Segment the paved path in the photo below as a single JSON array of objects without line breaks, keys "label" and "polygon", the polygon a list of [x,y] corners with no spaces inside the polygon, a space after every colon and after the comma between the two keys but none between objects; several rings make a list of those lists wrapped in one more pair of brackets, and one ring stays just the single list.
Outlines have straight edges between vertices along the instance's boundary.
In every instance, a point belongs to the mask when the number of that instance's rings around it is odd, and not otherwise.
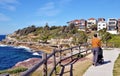
[{"label": "paved path", "polygon": [[113,71],[114,63],[120,52],[120,49],[114,48],[116,49],[108,50],[103,50],[104,62],[104,64],[97,66],[92,66],[87,70],[83,76],[113,76]]}]

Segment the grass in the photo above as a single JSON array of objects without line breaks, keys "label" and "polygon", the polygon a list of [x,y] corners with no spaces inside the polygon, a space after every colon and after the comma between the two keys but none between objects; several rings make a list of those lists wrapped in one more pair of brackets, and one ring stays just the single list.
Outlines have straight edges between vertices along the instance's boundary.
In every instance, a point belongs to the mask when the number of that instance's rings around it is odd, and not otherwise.
[{"label": "grass", "polygon": [[27,68],[16,68],[12,69],[0,71],[0,74],[8,73],[9,74],[18,74],[19,73],[27,70]]},{"label": "grass", "polygon": [[120,53],[116,61],[115,62],[113,72],[113,76],[120,76]]},{"label": "grass", "polygon": [[[85,72],[91,65],[92,64],[90,59],[85,59],[87,60],[80,61],[74,64],[73,67],[73,75],[76,76],[83,76],[83,75]],[[41,68],[37,69],[31,76],[42,76],[42,66]],[[60,65],[59,67],[58,65],[56,69],[57,70],[57,74],[59,74],[61,69]],[[65,76],[69,76],[69,74],[65,73],[67,74],[62,75]],[[68,71],[69,69],[70,68],[66,68],[65,71]],[[50,71],[50,67],[48,70],[49,70],[48,73]],[[51,76],[56,76],[54,74]]]},{"label": "grass", "polygon": [[[83,76],[83,75],[86,71],[91,65],[91,60],[83,60],[85,61],[80,61],[74,64],[72,70],[74,76]],[[69,73],[66,73],[62,76],[70,76],[70,73],[67,71],[69,71],[70,67],[69,68],[65,68],[67,69],[64,71]]]},{"label": "grass", "polygon": [[[34,72],[33,73],[31,76],[42,76],[43,71],[42,73],[42,68],[43,67],[39,68]],[[56,68],[56,73],[59,73],[60,71],[60,67],[58,65]],[[52,69],[48,68],[48,72],[52,71],[50,70]],[[52,76],[56,76],[54,74],[54,72]]]},{"label": "grass", "polygon": [[[91,61],[87,60],[84,61],[80,63],[78,63],[80,64],[76,66],[76,69],[74,73],[75,76],[83,76],[83,75],[86,71],[91,65]],[[79,67],[79,68],[78,69],[78,67]]]}]

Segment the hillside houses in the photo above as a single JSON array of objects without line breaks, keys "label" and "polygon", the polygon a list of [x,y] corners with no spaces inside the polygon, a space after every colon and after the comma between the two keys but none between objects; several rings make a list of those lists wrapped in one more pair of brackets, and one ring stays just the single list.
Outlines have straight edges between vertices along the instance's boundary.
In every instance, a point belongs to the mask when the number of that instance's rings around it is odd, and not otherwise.
[{"label": "hillside houses", "polygon": [[101,30],[101,29],[105,28],[108,30],[106,31],[112,34],[118,34],[119,32],[117,31],[120,31],[120,19],[118,19],[118,20],[114,18],[109,18],[106,22],[105,18],[100,18],[96,19],[94,18],[90,18],[87,20],[83,19],[79,19],[78,21],[78,19],[67,22],[68,24],[68,25],[72,23],[75,24],[76,27],[80,30],[85,31],[86,29],[86,28],[90,30],[92,29],[90,28],[94,25],[96,25],[97,29],[97,31]]}]

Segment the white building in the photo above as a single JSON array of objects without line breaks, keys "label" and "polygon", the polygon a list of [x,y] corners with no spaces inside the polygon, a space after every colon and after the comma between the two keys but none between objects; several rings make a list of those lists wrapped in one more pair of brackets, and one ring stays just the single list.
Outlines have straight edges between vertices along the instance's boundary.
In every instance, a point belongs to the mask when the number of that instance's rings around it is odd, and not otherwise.
[{"label": "white building", "polygon": [[108,18],[107,27],[107,32],[111,33],[112,34],[118,34],[117,29],[117,20],[114,18],[110,18],[109,20]]},{"label": "white building", "polygon": [[107,27],[107,23],[104,21],[100,21],[99,23],[98,21],[97,27],[97,31],[98,31]]},{"label": "white building", "polygon": [[97,24],[97,20],[93,18],[91,18],[87,20],[87,28],[89,28],[93,25]]}]

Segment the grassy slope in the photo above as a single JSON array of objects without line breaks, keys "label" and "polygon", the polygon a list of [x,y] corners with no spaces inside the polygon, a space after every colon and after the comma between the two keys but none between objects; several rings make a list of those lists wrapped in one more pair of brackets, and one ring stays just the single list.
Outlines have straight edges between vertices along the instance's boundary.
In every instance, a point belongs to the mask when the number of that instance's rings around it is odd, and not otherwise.
[{"label": "grassy slope", "polygon": [[113,76],[120,76],[120,53],[116,61],[115,62],[113,72]]}]

